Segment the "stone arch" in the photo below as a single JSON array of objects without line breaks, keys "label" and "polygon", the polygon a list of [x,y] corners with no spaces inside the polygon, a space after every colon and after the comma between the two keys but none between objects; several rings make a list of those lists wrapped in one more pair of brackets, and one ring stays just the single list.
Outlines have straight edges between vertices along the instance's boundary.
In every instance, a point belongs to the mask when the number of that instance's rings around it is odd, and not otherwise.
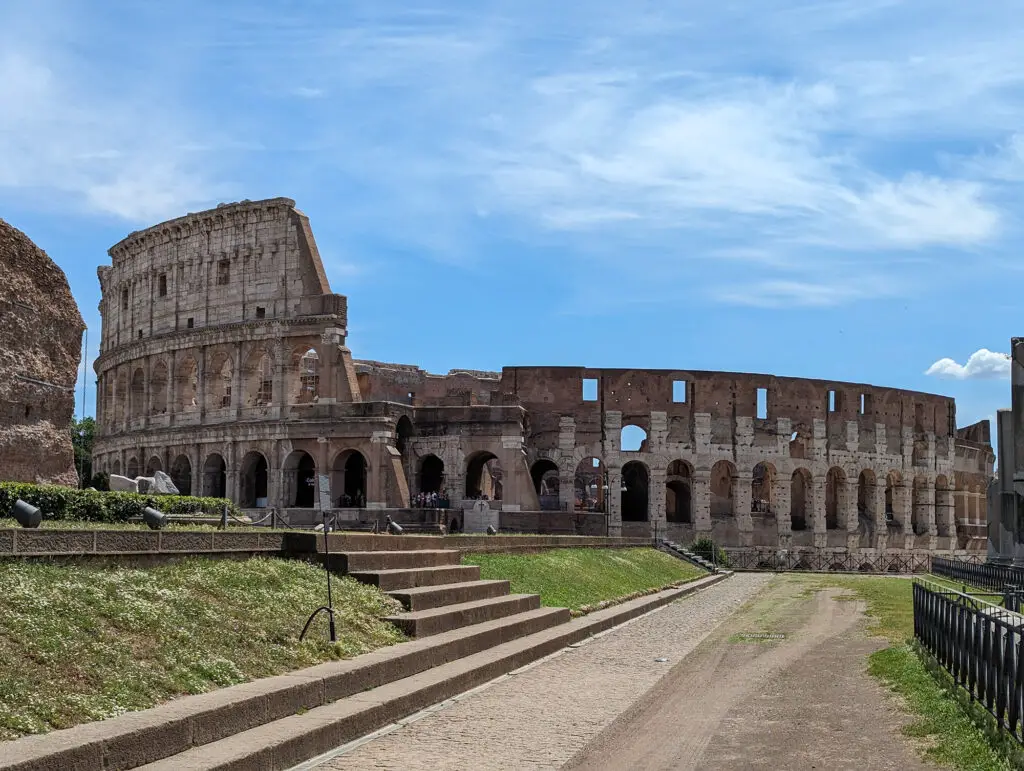
[{"label": "stone arch", "polygon": [[712,516],[734,516],[735,491],[736,467],[732,462],[725,460],[720,460],[711,467],[710,482],[711,501],[710,506]]},{"label": "stone arch", "polygon": [[144,371],[140,366],[133,371],[131,380],[130,413],[132,419],[140,418],[146,414],[146,384]]},{"label": "stone arch", "polygon": [[606,469],[599,458],[591,456],[580,460],[574,472],[574,494],[575,506],[576,510],[604,512],[607,510],[607,498],[608,490]]},{"label": "stone arch", "polygon": [[169,383],[167,366],[165,362],[161,360],[155,364],[152,371],[150,383],[151,405],[151,414],[158,415],[166,414],[168,407],[168,387]]},{"label": "stone arch", "polygon": [[226,463],[222,455],[218,453],[211,453],[206,457],[203,467],[203,487],[202,494],[207,497],[225,498],[227,493],[226,474]]},{"label": "stone arch", "polygon": [[313,508],[316,498],[316,462],[310,454],[301,450],[294,450],[286,457],[283,466],[285,485],[284,497],[285,505],[297,508]]},{"label": "stone arch", "polygon": [[230,356],[224,352],[217,352],[209,363],[206,376],[206,385],[207,397],[206,408],[211,411],[229,408],[233,402],[233,396],[232,392],[234,372],[233,363]]},{"label": "stone arch", "polygon": [[353,449],[347,449],[338,453],[334,458],[331,469],[332,485],[332,492],[338,505],[344,507],[356,507],[361,508],[365,506],[367,492],[368,466],[366,458],[360,451]]},{"label": "stone arch", "polygon": [[483,497],[493,500],[500,500],[501,490],[502,471],[497,457],[494,453],[487,451],[478,451],[468,457],[466,463],[465,490],[465,496],[468,500]]},{"label": "stone arch", "polygon": [[315,403],[319,400],[320,390],[321,358],[315,346],[304,346],[293,351],[292,357],[293,369],[295,373],[295,388],[292,399],[292,403],[303,404]]},{"label": "stone arch", "polygon": [[185,454],[180,454],[173,461],[171,467],[170,475],[173,482],[181,495],[191,495],[192,478],[192,467],[190,459]]},{"label": "stone arch", "polygon": [[549,458],[541,458],[534,462],[530,470],[534,488],[538,496],[554,496],[556,500],[559,492],[559,472],[557,464]]},{"label": "stone arch", "polygon": [[139,461],[135,456],[131,456],[126,463],[126,476],[131,479],[135,479],[140,476],[140,465]]},{"label": "stone arch", "polygon": [[895,519],[895,510],[894,505],[895,503],[896,491],[902,483],[902,477],[898,471],[890,470],[886,476],[885,503],[885,514],[887,522]]},{"label": "stone arch", "polygon": [[400,454],[404,459],[407,455],[409,448],[409,443],[415,433],[413,424],[408,416],[402,415],[396,423],[395,432],[395,445]]},{"label": "stone arch", "polygon": [[198,410],[199,406],[198,377],[198,366],[194,358],[188,356],[178,365],[176,376],[176,391],[179,411],[190,412]]},{"label": "stone arch", "polygon": [[826,476],[825,495],[825,516],[826,530],[845,530],[847,526],[844,518],[846,514],[844,504],[847,491],[847,480],[846,475],[842,468],[834,466],[828,469]]},{"label": "stone arch", "polygon": [[245,391],[245,402],[247,406],[256,407],[265,407],[273,405],[274,393],[274,364],[272,356],[264,349],[258,348],[249,355],[245,370],[246,380]]},{"label": "stone arch", "polygon": [[258,451],[253,450],[246,453],[242,460],[240,468],[240,505],[244,508],[264,508],[268,505],[269,491],[269,464],[265,455]]},{"label": "stone arch", "polygon": [[751,489],[751,512],[768,515],[774,515],[774,489],[777,476],[777,471],[773,464],[762,461],[755,465],[752,472]]},{"label": "stone arch", "polygon": [[693,523],[692,506],[692,489],[693,469],[685,460],[673,460],[668,467],[666,477],[666,518],[668,522],[681,523]]},{"label": "stone arch", "polygon": [[647,521],[649,514],[649,488],[650,474],[646,465],[639,461],[629,461],[622,467],[621,478],[622,483],[620,492],[621,498],[621,515],[623,521]]},{"label": "stone arch", "polygon": [[645,452],[648,438],[647,431],[640,426],[635,424],[629,424],[622,427],[620,431],[620,451],[627,452]]},{"label": "stone arch", "polygon": [[808,504],[811,497],[812,481],[811,473],[805,468],[801,467],[794,470],[791,479],[791,500],[790,507],[791,529],[795,531],[801,531],[809,529],[809,509]]},{"label": "stone arch", "polygon": [[419,493],[440,493],[443,488],[445,475],[444,468],[444,463],[437,455],[429,454],[421,459],[419,467],[418,482]]},{"label": "stone arch", "polygon": [[121,463],[119,459],[115,459],[111,465],[111,474],[121,476]]},{"label": "stone arch", "polygon": [[155,455],[149,458],[146,467],[146,477],[153,477],[156,471],[163,471],[163,467],[161,459]]}]

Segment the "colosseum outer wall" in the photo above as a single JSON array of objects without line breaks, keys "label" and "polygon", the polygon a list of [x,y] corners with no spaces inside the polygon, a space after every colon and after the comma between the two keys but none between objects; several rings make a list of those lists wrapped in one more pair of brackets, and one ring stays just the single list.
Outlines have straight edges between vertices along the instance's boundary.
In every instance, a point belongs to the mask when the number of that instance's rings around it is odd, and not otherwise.
[{"label": "colosseum outer wall", "polygon": [[[954,401],[947,397],[847,383],[720,372],[590,369],[575,367],[510,367],[500,373],[460,370],[436,376],[414,366],[353,359],[346,345],[346,302],[328,286],[308,221],[287,198],[220,206],[133,234],[111,249],[112,265],[100,268],[104,345],[97,367],[100,434],[94,455],[97,468],[132,474],[162,468],[192,492],[227,493],[249,508],[305,509],[315,505],[307,490],[316,472],[329,475],[336,508],[407,508],[417,493],[446,490],[456,511],[484,494],[503,512],[534,511],[570,527],[637,534],[655,531],[682,539],[708,532],[727,544],[831,548],[920,549],[975,548],[984,541],[984,498],[973,483],[991,477],[991,448],[977,430],[957,436]],[[623,437],[642,437],[638,448],[623,447]]]}]

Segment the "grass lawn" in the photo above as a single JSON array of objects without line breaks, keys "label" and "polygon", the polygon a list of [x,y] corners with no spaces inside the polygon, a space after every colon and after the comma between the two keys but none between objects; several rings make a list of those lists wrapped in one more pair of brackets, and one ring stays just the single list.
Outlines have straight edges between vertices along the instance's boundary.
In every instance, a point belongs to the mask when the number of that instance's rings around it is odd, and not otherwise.
[{"label": "grass lawn", "polygon": [[346,658],[403,640],[401,633],[378,618],[399,606],[377,590],[348,579],[335,579],[334,595],[339,645],[329,645],[323,613],[301,645],[297,638],[309,614],[326,600],[323,571],[306,562],[258,558],[245,561],[218,561],[196,557],[171,565],[142,569],[111,568],[0,561],[0,739],[9,739],[146,708],[176,696],[198,693],[319,663],[334,658]]},{"label": "grass lawn", "polygon": [[[996,751],[953,695],[942,687],[928,671],[924,663],[911,646],[913,629],[912,580],[892,577],[861,577],[801,576],[790,578],[802,582],[810,591],[827,587],[839,587],[849,590],[865,601],[871,621],[869,632],[887,639],[890,645],[869,657],[868,671],[898,695],[909,714],[916,718],[905,728],[905,733],[922,741],[926,758],[943,766],[964,771],[993,771],[1013,768],[1002,753]],[[928,580],[948,584],[944,579],[927,575]]]},{"label": "grass lawn", "polygon": [[463,557],[463,564],[480,565],[482,579],[509,579],[512,593],[539,593],[543,606],[566,607],[574,611],[604,601],[619,599],[637,593],[695,579],[707,574],[703,570],[649,547],[613,549],[583,548],[552,549],[535,553],[497,554],[468,554]]}]

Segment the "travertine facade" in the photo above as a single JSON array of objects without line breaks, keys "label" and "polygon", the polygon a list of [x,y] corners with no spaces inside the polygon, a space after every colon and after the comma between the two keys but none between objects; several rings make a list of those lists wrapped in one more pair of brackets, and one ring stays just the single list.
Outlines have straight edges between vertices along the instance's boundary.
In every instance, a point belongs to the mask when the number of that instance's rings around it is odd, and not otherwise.
[{"label": "travertine facade", "polygon": [[[307,220],[287,198],[222,206],[134,233],[111,249],[112,265],[100,268],[104,344],[99,361],[97,469],[130,474],[167,469],[181,489],[229,495],[246,507],[310,508],[315,504],[311,481],[318,469],[331,477],[333,502],[376,508],[408,508],[416,493],[446,489],[457,512],[484,495],[505,512],[542,510],[628,535],[657,529],[683,539],[703,530],[729,544],[847,548],[972,548],[983,543],[984,481],[991,476],[991,446],[978,425],[957,433],[952,398],[856,384],[718,372],[530,367],[505,368],[502,372],[453,371],[441,377],[412,366],[353,360],[346,343],[346,300],[330,291]],[[643,437],[639,449],[623,449],[622,436]]]},{"label": "travertine facade", "polygon": [[81,355],[81,344],[84,324],[63,271],[23,233],[0,220],[0,480],[50,483],[77,486],[78,476],[75,468],[70,429],[74,414],[74,392]]}]

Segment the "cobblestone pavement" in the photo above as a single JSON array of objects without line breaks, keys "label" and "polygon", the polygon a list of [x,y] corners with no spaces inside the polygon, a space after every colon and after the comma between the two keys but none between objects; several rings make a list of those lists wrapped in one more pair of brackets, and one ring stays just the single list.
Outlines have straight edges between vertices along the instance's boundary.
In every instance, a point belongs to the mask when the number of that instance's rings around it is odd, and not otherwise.
[{"label": "cobblestone pavement", "polygon": [[663,677],[719,625],[769,583],[770,575],[736,574],[729,579],[561,654],[484,688],[449,706],[360,746],[321,765],[319,769],[400,769],[404,771],[448,769],[558,769]]}]

